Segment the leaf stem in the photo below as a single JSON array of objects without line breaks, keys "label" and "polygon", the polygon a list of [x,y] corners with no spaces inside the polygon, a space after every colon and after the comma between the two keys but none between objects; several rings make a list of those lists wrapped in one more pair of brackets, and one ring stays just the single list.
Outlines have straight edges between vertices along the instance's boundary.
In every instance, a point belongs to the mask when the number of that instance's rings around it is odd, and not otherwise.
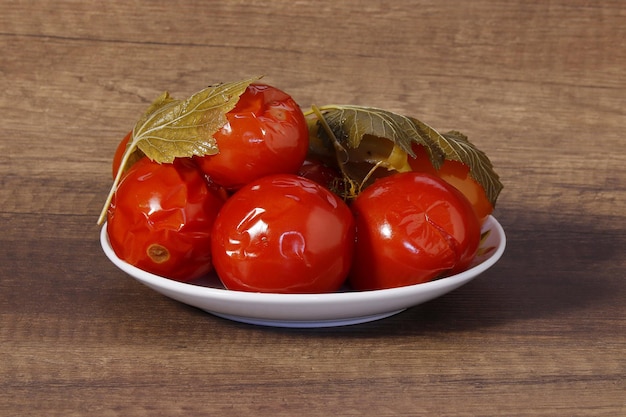
[{"label": "leaf stem", "polygon": [[368,172],[365,176],[361,182],[360,187],[362,189],[367,181],[368,181],[377,169],[384,164],[384,161],[378,161]]},{"label": "leaf stem", "polygon": [[[344,199],[352,197],[358,194],[358,190],[361,187],[357,187],[346,171],[345,165],[349,160],[346,149],[341,144],[328,124],[322,113],[322,110],[327,109],[332,106],[316,107],[318,106],[313,105],[310,112],[306,112],[310,115],[314,113],[322,126],[322,127],[332,141],[335,152],[336,161],[344,179]],[[340,155],[346,155],[346,161],[341,160]]]},{"label": "leaf stem", "polygon": [[334,105],[330,104],[332,105],[326,105],[320,106],[312,105],[310,109],[306,111],[303,111],[304,116],[307,117],[311,115],[315,115],[319,118],[321,114],[322,111],[337,109],[343,106],[338,105]]},{"label": "leaf stem", "polygon": [[113,183],[99,217],[97,223],[97,224],[101,226],[106,218],[108,209],[112,201],[113,196],[120,182],[126,166],[131,156],[137,147],[137,141],[134,140],[134,131],[133,134],[133,139],[129,145],[126,149],[117,172]]}]

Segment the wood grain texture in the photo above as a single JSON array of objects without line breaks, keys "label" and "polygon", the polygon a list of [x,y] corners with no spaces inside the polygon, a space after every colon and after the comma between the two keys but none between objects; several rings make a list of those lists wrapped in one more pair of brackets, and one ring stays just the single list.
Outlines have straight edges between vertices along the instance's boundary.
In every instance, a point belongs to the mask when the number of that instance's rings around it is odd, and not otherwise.
[{"label": "wood grain texture", "polygon": [[[441,416],[626,416],[626,185],[624,141],[626,83],[626,5],[620,1],[553,0],[549,1],[275,1],[183,2],[161,1],[0,1],[0,248],[0,416],[306,415]],[[439,130],[459,129],[490,156],[505,185],[495,213],[507,232],[508,248],[500,263],[479,279],[450,294],[385,320],[352,327],[320,330],[284,330],[255,327],[222,320],[160,296],[116,270],[101,253],[95,222],[111,182],[110,163],[115,146],[151,100],[165,90],[181,98],[209,84],[257,75],[292,94],[301,105],[343,103],[381,107],[418,117]]]}]

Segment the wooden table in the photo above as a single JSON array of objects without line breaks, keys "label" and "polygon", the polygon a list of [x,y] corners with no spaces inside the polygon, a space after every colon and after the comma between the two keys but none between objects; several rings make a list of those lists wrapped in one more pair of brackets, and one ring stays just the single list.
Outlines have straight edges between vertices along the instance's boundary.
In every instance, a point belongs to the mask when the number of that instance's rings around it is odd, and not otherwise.
[{"label": "wooden table", "polygon": [[[0,416],[292,415],[607,416],[626,415],[626,154],[624,150],[626,118],[626,4],[621,1],[358,1],[287,2],[53,1],[31,2],[0,0],[0,91],[0,412]],[[441,130],[459,129],[490,156],[505,185],[495,213],[507,232],[508,248],[499,263],[481,277],[454,292],[390,318],[362,325],[314,330],[288,330],[245,325],[221,319],[157,294],[116,269],[102,254],[95,222],[111,182],[110,163],[115,147],[150,102],[165,89],[180,98],[214,82],[235,80],[258,74],[291,94],[302,105],[337,103],[376,106],[414,116]]]}]

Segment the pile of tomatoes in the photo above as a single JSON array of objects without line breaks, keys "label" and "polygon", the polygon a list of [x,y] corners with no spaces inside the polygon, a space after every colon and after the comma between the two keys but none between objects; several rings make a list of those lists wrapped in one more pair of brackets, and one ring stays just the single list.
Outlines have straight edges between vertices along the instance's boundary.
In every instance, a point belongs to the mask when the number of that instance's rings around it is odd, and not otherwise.
[{"label": "pile of tomatoes", "polygon": [[[373,290],[421,283],[467,269],[478,251],[482,223],[492,210],[483,190],[468,174],[468,168],[457,161],[447,161],[436,171],[419,146],[409,162],[413,171],[393,174],[376,180],[350,201],[340,197],[333,186],[341,182],[341,172],[308,156],[309,132],[306,119],[296,102],[286,93],[270,85],[256,83],[248,86],[233,110],[227,113],[227,123],[214,135],[219,149],[218,154],[175,159],[173,163],[157,163],[144,156],[128,168],[117,188],[107,212],[107,232],[111,245],[118,257],[143,270],[178,281],[190,282],[214,271],[228,290],[281,293],[328,293],[347,285],[356,290]],[[113,173],[117,173],[127,143],[131,136],[130,132],[120,144],[113,162]]]}]

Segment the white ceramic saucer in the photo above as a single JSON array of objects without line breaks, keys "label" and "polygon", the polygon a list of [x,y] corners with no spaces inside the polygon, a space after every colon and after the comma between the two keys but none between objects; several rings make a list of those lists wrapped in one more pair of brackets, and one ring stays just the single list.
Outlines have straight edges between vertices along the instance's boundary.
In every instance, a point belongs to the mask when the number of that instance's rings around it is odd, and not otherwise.
[{"label": "white ceramic saucer", "polygon": [[201,309],[218,316],[236,321],[260,325],[280,327],[325,327],[349,325],[367,322],[388,317],[409,308],[443,295],[467,283],[494,265],[501,257],[505,249],[506,241],[504,230],[494,217],[490,216],[483,226],[483,239],[479,253],[472,267],[464,272],[430,282],[398,288],[362,292],[349,291],[325,294],[278,294],[256,293],[226,290],[215,276],[192,284],[178,282],[143,271],[119,259],[111,248],[104,225],[101,231],[101,245],[107,257],[119,268],[143,284],[168,297]]}]

